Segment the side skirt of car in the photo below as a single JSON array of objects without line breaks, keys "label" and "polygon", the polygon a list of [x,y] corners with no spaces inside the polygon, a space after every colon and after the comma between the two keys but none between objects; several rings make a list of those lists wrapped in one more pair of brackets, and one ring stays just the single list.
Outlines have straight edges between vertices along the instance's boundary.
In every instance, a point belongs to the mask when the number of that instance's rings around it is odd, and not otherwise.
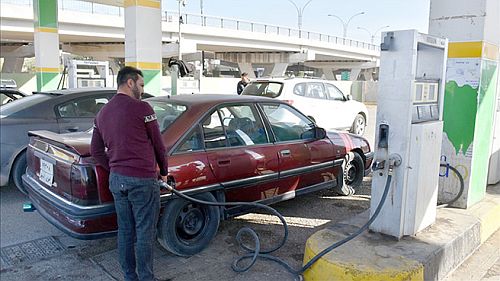
[{"label": "side skirt of car", "polygon": [[[298,196],[325,189],[335,187],[337,184],[337,180],[331,180],[300,189],[296,191],[290,191],[280,195],[265,199],[254,202],[258,203],[268,205],[274,204],[283,201],[293,199]],[[249,206],[237,206],[225,209],[224,216],[225,218],[229,218],[244,214],[254,209]]]}]

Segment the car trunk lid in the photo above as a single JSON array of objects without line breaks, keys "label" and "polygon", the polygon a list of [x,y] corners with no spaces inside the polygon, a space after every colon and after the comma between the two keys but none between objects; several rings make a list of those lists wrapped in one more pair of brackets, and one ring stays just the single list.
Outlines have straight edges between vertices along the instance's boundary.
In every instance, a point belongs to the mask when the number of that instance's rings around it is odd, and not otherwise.
[{"label": "car trunk lid", "polygon": [[59,134],[47,131],[31,131],[27,134],[31,137],[27,152],[28,162],[28,167],[27,174],[30,176],[46,189],[74,203],[81,205],[93,205],[112,201],[112,197],[109,191],[107,179],[108,177],[107,171],[99,167],[96,167],[94,160],[90,155],[90,146],[91,134],[88,132],[84,132],[68,134]]}]

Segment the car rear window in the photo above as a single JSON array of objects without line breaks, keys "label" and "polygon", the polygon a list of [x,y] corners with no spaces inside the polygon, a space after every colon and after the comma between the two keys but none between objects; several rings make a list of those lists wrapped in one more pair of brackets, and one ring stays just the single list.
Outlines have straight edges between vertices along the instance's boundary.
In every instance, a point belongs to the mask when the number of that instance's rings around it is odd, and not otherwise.
[{"label": "car rear window", "polygon": [[283,88],[283,83],[279,82],[269,81],[253,81],[248,84],[244,89],[242,93],[242,95],[264,96],[274,98],[279,97]]},{"label": "car rear window", "polygon": [[151,106],[156,114],[161,133],[162,132],[165,131],[180,115],[187,110],[187,106],[179,104],[169,102],[157,101],[147,101]]},{"label": "car rear window", "polygon": [[33,94],[35,95],[30,95],[23,98],[7,104],[3,105],[0,109],[0,115],[4,116],[8,116],[16,113],[46,100],[48,100],[52,97],[50,95],[40,94]]}]

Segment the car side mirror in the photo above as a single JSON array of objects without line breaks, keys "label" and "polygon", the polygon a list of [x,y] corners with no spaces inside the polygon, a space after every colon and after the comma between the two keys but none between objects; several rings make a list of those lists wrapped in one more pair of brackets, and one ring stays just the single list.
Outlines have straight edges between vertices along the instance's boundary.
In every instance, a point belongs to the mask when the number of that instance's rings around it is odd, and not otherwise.
[{"label": "car side mirror", "polygon": [[320,127],[315,127],[314,130],[314,134],[316,139],[324,139],[326,136],[326,130]]},{"label": "car side mirror", "polygon": [[347,101],[348,100],[352,100],[352,96],[353,95],[349,94],[347,95],[346,96]]},{"label": "car side mirror", "polygon": [[306,131],[301,134],[301,139],[305,139],[314,140],[322,139],[326,137],[326,133],[325,129],[318,127],[314,127]]}]

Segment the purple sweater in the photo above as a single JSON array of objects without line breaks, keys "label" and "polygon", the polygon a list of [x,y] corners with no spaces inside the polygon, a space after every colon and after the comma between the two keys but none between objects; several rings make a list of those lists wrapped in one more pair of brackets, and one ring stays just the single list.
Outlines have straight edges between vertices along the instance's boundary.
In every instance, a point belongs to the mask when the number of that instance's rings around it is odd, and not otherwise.
[{"label": "purple sweater", "polygon": [[167,162],[165,154],[165,148],[163,143],[154,111],[148,103],[133,98],[124,94],[116,94],[99,112],[95,119],[92,139],[91,144],[91,154],[99,165],[113,172],[126,176],[145,178],[157,178],[157,162],[160,169],[160,174],[163,176],[167,175]]}]

